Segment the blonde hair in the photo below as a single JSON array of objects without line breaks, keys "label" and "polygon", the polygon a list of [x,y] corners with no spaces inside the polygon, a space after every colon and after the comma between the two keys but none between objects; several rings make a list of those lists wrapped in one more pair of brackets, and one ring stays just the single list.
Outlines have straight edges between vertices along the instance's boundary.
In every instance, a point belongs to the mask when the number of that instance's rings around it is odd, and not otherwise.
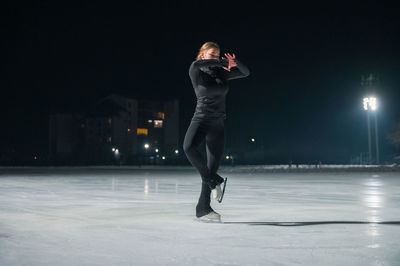
[{"label": "blonde hair", "polygon": [[214,42],[207,42],[203,44],[199,50],[198,54],[196,58],[196,60],[200,60],[201,58],[201,52],[204,52],[212,48],[214,48],[220,50],[220,48],[218,44]]}]

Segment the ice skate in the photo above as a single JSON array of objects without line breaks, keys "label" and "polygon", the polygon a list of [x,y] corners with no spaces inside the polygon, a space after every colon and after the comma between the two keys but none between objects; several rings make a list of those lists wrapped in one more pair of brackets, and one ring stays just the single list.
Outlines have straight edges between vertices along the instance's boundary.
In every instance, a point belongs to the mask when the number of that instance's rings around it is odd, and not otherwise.
[{"label": "ice skate", "polygon": [[212,192],[212,196],[214,200],[216,200],[220,203],[221,203],[224,195],[227,181],[227,178],[225,178],[223,183],[224,185],[222,190],[220,184],[215,187],[211,192]]},{"label": "ice skate", "polygon": [[203,216],[197,218],[201,221],[206,222],[214,222],[218,223],[221,222],[221,215],[218,213],[214,211],[211,211],[211,212]]},{"label": "ice skate", "polygon": [[221,186],[219,185],[218,185],[213,189],[212,190],[212,196],[214,200],[219,200],[221,198],[222,194]]}]

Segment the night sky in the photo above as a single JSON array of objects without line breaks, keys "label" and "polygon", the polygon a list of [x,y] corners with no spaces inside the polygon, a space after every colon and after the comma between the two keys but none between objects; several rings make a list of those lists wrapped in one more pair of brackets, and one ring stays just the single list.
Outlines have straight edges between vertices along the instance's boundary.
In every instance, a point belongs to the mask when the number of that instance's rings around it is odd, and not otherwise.
[{"label": "night sky", "polygon": [[191,1],[149,1],[139,4],[134,1],[124,4],[101,0],[77,2],[45,1],[8,2],[1,9],[1,63],[2,121],[0,146],[2,154],[12,149],[25,154],[45,154],[48,150],[48,114],[81,111],[95,101],[112,93],[139,99],[179,99],[181,104],[181,143],[194,111],[196,101],[187,70],[205,41],[215,41],[221,46],[221,54],[227,52],[234,53],[252,71],[248,78],[231,81],[227,102],[227,147],[233,143],[245,142],[254,136],[271,153],[277,154],[274,163],[286,162],[290,159],[306,162],[318,159],[325,163],[348,163],[351,157],[367,151],[366,115],[362,108],[362,98],[366,93],[360,85],[361,75],[375,73],[381,78],[377,94],[379,101],[378,119],[381,149],[381,158],[390,157],[396,150],[387,143],[386,137],[400,120],[400,37],[399,8],[391,8],[367,1],[363,5],[319,6],[314,4],[291,6],[288,2],[279,7],[260,1],[254,4],[250,1],[233,2]]}]

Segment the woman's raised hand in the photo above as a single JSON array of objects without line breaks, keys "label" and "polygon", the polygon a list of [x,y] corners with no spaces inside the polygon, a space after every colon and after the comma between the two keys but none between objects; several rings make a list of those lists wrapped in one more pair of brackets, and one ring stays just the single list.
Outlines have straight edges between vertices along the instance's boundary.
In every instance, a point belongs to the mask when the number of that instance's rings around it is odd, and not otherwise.
[{"label": "woman's raised hand", "polygon": [[[228,63],[229,61],[228,67],[223,67],[225,70],[230,71],[230,68],[237,66],[236,62],[234,61],[235,57],[236,59],[235,54],[230,55],[229,53],[225,53],[225,55],[228,60]],[[224,60],[224,57],[223,58]]]}]

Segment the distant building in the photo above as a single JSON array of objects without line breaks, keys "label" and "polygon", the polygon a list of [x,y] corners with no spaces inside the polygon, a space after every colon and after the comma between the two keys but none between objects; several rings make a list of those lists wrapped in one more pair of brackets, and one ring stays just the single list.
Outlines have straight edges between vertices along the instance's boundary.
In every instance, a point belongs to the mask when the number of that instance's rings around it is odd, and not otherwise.
[{"label": "distant building", "polygon": [[118,162],[132,164],[151,162],[161,161],[163,156],[171,156],[178,147],[179,139],[179,100],[174,100],[166,102],[146,101],[140,101],[113,94],[98,101],[91,110],[83,114],[56,114],[50,116],[49,148],[50,158],[56,163],[87,164],[97,164]]},{"label": "distant building", "polygon": [[78,125],[76,120],[72,114],[56,114],[50,116],[49,125],[49,154],[52,159],[56,159],[64,161],[70,161],[75,152],[78,140],[78,135],[77,129]]},{"label": "distant building", "polygon": [[157,149],[159,154],[168,155],[174,154],[176,149],[178,149],[179,139],[179,104],[178,99],[168,102],[140,101],[138,128],[138,135],[139,149],[143,149],[145,144],[149,144],[150,153]]}]

